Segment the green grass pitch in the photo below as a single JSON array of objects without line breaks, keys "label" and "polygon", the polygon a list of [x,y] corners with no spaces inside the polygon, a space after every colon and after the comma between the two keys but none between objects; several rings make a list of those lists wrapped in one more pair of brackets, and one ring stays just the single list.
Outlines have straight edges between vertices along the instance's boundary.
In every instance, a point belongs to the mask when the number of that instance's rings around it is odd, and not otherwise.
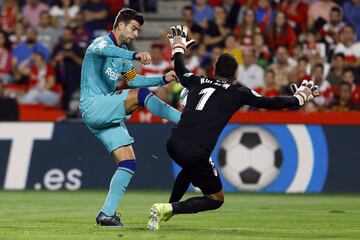
[{"label": "green grass pitch", "polygon": [[82,239],[86,240],[99,239],[182,239],[186,240],[211,239],[341,239],[360,239],[360,195],[302,195],[226,193],[224,206],[218,210],[210,212],[187,215],[175,216],[169,221],[162,224],[159,231],[152,232],[145,229],[150,206],[155,202],[165,202],[169,196],[169,192],[143,191],[128,190],[121,205],[121,219],[127,226],[123,228],[102,228],[95,225],[95,217],[106,195],[106,190],[103,191],[53,192],[39,191],[41,192],[30,191],[10,192],[0,191],[0,240],[28,239],[32,240],[47,239]]}]

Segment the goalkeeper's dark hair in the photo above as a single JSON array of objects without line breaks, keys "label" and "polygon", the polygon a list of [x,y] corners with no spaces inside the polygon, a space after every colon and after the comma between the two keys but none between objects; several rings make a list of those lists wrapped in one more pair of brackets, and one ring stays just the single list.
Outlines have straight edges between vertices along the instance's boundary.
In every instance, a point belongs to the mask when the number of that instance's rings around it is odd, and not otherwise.
[{"label": "goalkeeper's dark hair", "polygon": [[115,19],[114,26],[113,24],[113,29],[115,29],[118,25],[121,22],[125,22],[123,23],[128,24],[131,20],[135,20],[136,21],[141,25],[145,24],[144,23],[144,20],[143,15],[132,9],[128,8],[122,8],[118,13]]},{"label": "goalkeeper's dark hair", "polygon": [[238,65],[235,59],[232,55],[228,54],[221,54],[217,61],[215,65],[215,76],[222,77],[231,80],[234,78],[237,70]]}]

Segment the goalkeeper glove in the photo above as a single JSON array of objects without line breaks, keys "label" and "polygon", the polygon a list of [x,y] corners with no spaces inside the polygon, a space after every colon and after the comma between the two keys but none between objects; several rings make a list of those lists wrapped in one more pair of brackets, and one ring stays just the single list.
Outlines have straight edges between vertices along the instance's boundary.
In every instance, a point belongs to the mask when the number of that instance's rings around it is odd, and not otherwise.
[{"label": "goalkeeper glove", "polygon": [[172,48],[172,55],[173,57],[175,53],[179,52],[184,54],[185,50],[190,48],[195,44],[195,40],[191,39],[188,42],[187,40],[188,28],[185,26],[183,27],[179,25],[175,26],[177,27],[173,26],[170,28],[171,32],[171,34],[168,34],[169,41]]},{"label": "goalkeeper glove", "polygon": [[320,95],[319,91],[319,87],[312,81],[310,81],[304,80],[298,88],[296,84],[294,84],[294,83],[290,85],[290,87],[294,95],[292,96],[296,97],[299,101],[299,105],[304,105],[305,102],[307,102]]}]

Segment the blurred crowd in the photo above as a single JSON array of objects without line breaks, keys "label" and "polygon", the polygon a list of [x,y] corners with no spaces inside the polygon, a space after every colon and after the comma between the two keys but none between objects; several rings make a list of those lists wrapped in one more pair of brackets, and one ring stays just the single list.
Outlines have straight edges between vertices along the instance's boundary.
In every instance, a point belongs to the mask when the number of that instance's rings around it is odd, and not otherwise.
[{"label": "blurred crowd", "polygon": [[[360,0],[333,1],[329,0],[194,0],[192,4],[182,9],[182,24],[188,26],[190,30],[189,36],[197,41],[197,45],[185,56],[187,68],[197,74],[213,77],[214,64],[221,53],[230,53],[235,57],[239,65],[237,77],[234,84],[241,84],[251,88],[265,96],[290,95],[289,88],[290,83],[299,83],[304,79],[313,80],[320,86],[321,96],[304,106],[302,110],[311,112],[318,111],[350,111],[359,109],[360,99]],[[62,109],[67,112],[69,117],[79,117],[78,104],[81,66],[84,53],[91,40],[111,30],[114,17],[122,7],[128,6],[140,11],[156,11],[156,0],[144,1],[98,0],[0,0],[1,11],[0,26],[0,97],[13,98],[20,104],[41,105]],[[149,65],[139,67],[138,72],[146,76],[162,75],[172,68],[171,53],[167,38],[168,29],[165,29],[159,39],[151,44],[150,52],[153,62]],[[161,98],[176,107],[181,86],[175,82],[165,86],[151,89]]]},{"label": "blurred crowd", "polygon": [[[195,0],[192,6],[184,7],[182,12],[183,24],[191,29],[190,37],[198,42],[197,47],[187,54],[186,59],[188,68],[198,74],[213,77],[214,64],[221,53],[230,53],[235,57],[239,65],[237,76],[235,84],[241,84],[253,89],[262,95],[267,96],[290,95],[289,84],[294,83],[300,83],[304,80],[313,80],[320,88],[321,96],[304,106],[301,110],[309,112],[326,111],[348,111],[359,110],[360,98],[360,0],[335,1],[327,0],[308,1],[302,0],[280,0],[276,1],[266,0]],[[165,35],[165,31],[161,44],[154,44],[151,52],[163,50],[163,55],[156,53],[162,61],[169,61],[170,57]],[[177,92],[179,88],[175,85],[169,92]],[[172,93],[172,98],[177,95]]]}]

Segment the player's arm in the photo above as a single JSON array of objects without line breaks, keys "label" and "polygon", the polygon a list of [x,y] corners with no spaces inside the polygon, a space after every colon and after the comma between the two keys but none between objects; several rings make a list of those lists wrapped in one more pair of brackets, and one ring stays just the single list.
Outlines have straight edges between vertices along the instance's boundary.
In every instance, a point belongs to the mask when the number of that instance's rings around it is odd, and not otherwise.
[{"label": "player's arm", "polygon": [[174,64],[176,75],[177,75],[182,86],[189,89],[193,85],[195,85],[199,83],[200,81],[200,77],[196,76],[189,70],[185,67],[183,55],[185,54],[179,52],[177,53],[175,53],[173,57],[174,59]]},{"label": "player's arm", "polygon": [[88,51],[89,51],[95,54],[108,57],[114,57],[121,58],[129,60],[133,60],[134,59],[137,52],[132,51],[122,48],[116,46],[112,44],[111,44],[104,39],[100,37],[100,38],[95,39],[93,43],[89,46]]},{"label": "player's arm", "polygon": [[242,105],[250,105],[258,108],[273,109],[280,109],[289,108],[293,107],[300,106],[299,100],[295,97],[294,96],[286,97],[265,97],[260,95],[253,90],[245,87],[241,87],[239,90],[239,97],[242,101]]},{"label": "player's arm", "polygon": [[299,88],[295,85],[291,85],[292,90],[294,94],[293,96],[283,97],[265,97],[260,95],[253,90],[242,86],[239,90],[239,97],[243,102],[244,105],[249,105],[254,106],[258,108],[273,109],[281,109],[302,106],[306,102],[311,100],[315,97],[319,95],[319,90],[318,86],[313,83],[312,81],[308,82],[309,81],[304,80]]},{"label": "player's arm", "polygon": [[165,76],[155,77],[146,77],[142,75],[136,73],[135,69],[132,67],[129,71],[125,72],[122,73],[123,78],[128,88],[133,88],[148,87],[159,86],[164,85],[168,83],[165,78]]},{"label": "player's arm", "polygon": [[193,84],[199,83],[201,78],[194,76],[194,74],[185,67],[184,60],[183,56],[186,49],[190,48],[191,46],[195,44],[195,40],[186,40],[188,30],[186,26],[182,27],[179,25],[176,27],[171,27],[171,32],[168,36],[172,50],[172,54],[174,61],[175,72],[179,78],[180,82],[184,87],[189,88]]},{"label": "player's arm", "polygon": [[139,61],[143,64],[150,64],[151,62],[151,57],[149,53],[145,52],[137,52],[128,50],[111,44],[104,39],[102,38],[98,38],[94,40],[94,41],[89,47],[87,50],[95,54],[107,57],[122,58],[128,60],[137,60]]}]

